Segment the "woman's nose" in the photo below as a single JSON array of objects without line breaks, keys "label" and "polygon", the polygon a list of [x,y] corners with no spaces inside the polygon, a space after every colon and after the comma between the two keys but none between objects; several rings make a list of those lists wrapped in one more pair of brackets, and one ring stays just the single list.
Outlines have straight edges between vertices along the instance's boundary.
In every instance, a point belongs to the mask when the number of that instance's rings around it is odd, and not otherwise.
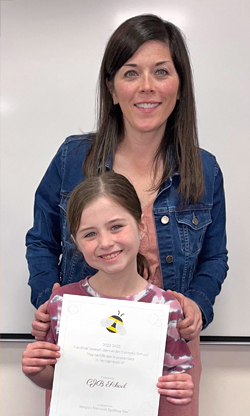
[{"label": "woman's nose", "polygon": [[144,74],[141,79],[141,91],[144,92],[150,92],[154,90],[154,85],[152,77],[148,74]]}]

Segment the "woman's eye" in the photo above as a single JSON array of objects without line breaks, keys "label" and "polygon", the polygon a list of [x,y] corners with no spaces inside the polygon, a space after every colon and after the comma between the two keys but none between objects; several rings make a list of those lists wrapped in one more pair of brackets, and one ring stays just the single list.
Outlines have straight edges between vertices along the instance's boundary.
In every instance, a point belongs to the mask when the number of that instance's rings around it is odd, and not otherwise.
[{"label": "woman's eye", "polygon": [[128,71],[123,75],[127,78],[131,78],[136,76],[137,74],[134,70],[130,70]]},{"label": "woman's eye", "polygon": [[168,75],[168,71],[164,69],[158,69],[156,72],[157,75],[161,77]]}]

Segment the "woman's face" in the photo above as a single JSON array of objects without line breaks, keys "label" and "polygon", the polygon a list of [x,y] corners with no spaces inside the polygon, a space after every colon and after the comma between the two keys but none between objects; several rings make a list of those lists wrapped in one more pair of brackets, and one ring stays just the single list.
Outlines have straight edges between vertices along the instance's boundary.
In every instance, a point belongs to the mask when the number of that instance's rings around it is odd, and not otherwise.
[{"label": "woman's face", "polygon": [[169,49],[165,44],[159,41],[148,41],[143,44],[135,53],[116,73],[113,84],[110,88],[113,98],[115,104],[119,104],[123,115],[125,130],[125,135],[135,135],[141,133],[145,133],[152,132],[163,136],[168,118],[174,108],[178,98],[179,82],[179,78],[174,66]]}]

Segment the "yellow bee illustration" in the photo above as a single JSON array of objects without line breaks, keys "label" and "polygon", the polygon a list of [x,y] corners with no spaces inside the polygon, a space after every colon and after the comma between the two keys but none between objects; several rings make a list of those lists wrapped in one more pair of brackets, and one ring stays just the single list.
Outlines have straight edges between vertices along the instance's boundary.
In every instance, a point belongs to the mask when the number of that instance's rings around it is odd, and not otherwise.
[{"label": "yellow bee illustration", "polygon": [[113,315],[106,319],[101,320],[100,322],[101,326],[106,327],[107,330],[112,333],[117,333],[121,335],[125,335],[126,334],[126,330],[124,326],[122,318],[121,317],[125,314],[120,314],[120,311],[118,311],[118,315]]}]

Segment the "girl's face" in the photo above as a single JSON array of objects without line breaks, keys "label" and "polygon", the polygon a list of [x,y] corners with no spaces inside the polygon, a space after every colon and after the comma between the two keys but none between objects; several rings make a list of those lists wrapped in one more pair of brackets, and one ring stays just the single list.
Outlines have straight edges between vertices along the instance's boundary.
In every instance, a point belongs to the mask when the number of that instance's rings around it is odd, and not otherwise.
[{"label": "girl's face", "polygon": [[150,132],[158,133],[163,136],[168,118],[175,106],[178,97],[179,83],[179,78],[173,63],[169,48],[163,43],[159,41],[148,41],[143,44],[135,53],[118,71],[115,76],[113,84],[110,88],[113,98],[115,104],[119,104],[123,113],[125,133],[133,135],[139,132],[141,133]]},{"label": "girl's face", "polygon": [[79,250],[82,252],[88,264],[94,268],[107,275],[128,273],[137,273],[137,254],[139,250],[140,240],[142,233],[143,223],[139,227],[133,216],[127,210],[110,198],[105,196],[101,196],[90,203],[85,207],[82,213],[79,228],[76,234],[75,241]]}]

